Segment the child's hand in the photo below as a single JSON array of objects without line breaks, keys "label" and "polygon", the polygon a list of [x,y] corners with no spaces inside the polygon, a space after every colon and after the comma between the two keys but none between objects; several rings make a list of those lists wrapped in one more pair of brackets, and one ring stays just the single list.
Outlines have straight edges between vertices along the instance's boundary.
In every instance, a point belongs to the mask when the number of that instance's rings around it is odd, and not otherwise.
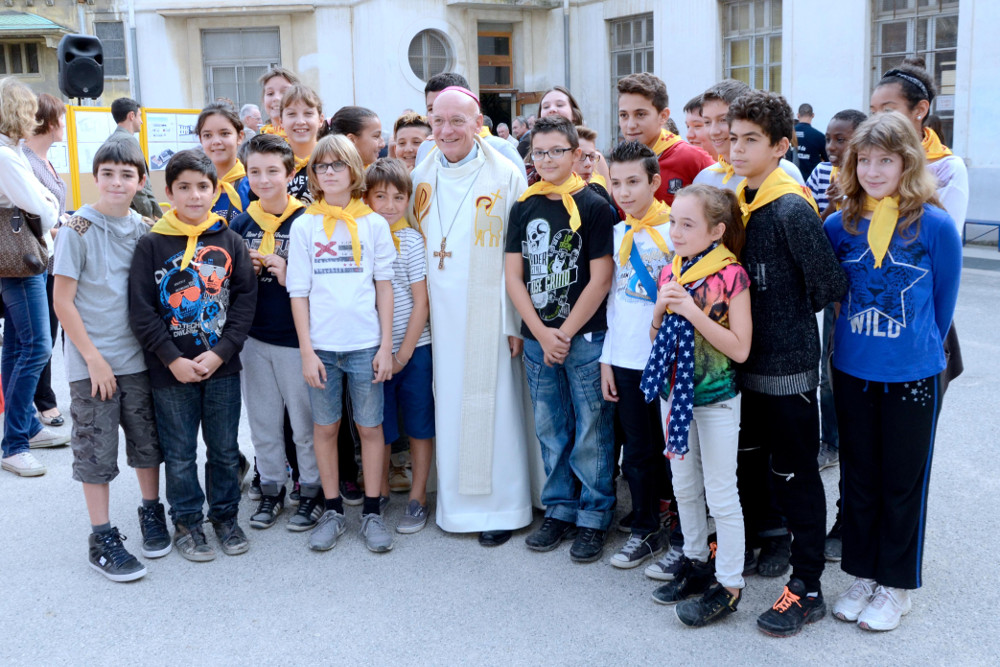
[{"label": "child's hand", "polygon": [[508,336],[508,342],[511,358],[515,358],[521,354],[523,350],[523,339],[515,336]]},{"label": "child's hand", "polygon": [[397,353],[392,355],[392,375],[394,376],[398,374],[403,370],[410,359],[406,359],[405,361],[399,359],[399,353]]},{"label": "child's hand", "polygon": [[391,379],[393,372],[393,363],[391,347],[384,346],[380,346],[373,360],[372,364],[375,375],[372,384],[382,383]]},{"label": "child's hand", "polygon": [[219,355],[213,351],[209,350],[197,356],[194,361],[202,366],[206,370],[202,375],[202,380],[208,379],[217,369],[223,365],[223,361]]},{"label": "child's hand", "polygon": [[262,256],[257,250],[251,249],[250,248],[249,252],[254,270],[257,275],[259,275],[263,265]]},{"label": "child's hand", "polygon": [[546,365],[550,366],[563,363],[568,355],[570,348],[571,338],[564,332],[559,329],[550,327],[545,327],[544,332],[538,337],[538,341],[542,348],[544,353],[544,360]]},{"label": "child's hand", "polygon": [[308,386],[318,389],[325,389],[325,384],[327,377],[325,366],[318,356],[314,351],[302,351],[302,372]]},{"label": "child's hand", "polygon": [[102,355],[87,364],[92,387],[91,396],[94,397],[99,395],[102,401],[110,399],[117,389],[117,384],[115,376],[112,369]]},{"label": "child's hand", "polygon": [[275,278],[281,286],[285,286],[287,263],[285,259],[275,253],[261,257],[261,261],[263,265]]},{"label": "child's hand", "polygon": [[603,396],[606,401],[613,402],[618,402],[619,398],[612,368],[609,364],[600,363],[601,379],[601,387]]},{"label": "child's hand", "polygon": [[691,315],[698,309],[690,294],[683,286],[676,282],[672,281],[662,286],[658,298],[662,297],[666,305],[672,312],[682,316],[689,320],[691,319]]},{"label": "child's hand", "polygon": [[201,363],[183,357],[179,357],[172,362],[167,366],[177,381],[185,384],[190,383],[194,383],[202,381],[207,370]]}]

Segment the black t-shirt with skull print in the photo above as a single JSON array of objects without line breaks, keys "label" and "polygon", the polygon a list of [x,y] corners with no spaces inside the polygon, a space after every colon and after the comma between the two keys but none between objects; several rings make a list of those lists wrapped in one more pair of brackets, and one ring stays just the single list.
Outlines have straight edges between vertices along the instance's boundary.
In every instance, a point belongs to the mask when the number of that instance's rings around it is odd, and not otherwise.
[{"label": "black t-shirt with skull print", "polygon": [[[522,255],[524,280],[536,312],[546,326],[558,328],[565,321],[590,279],[590,261],[612,254],[615,216],[605,200],[587,187],[573,195],[580,213],[581,225],[575,233],[570,227],[569,215],[560,199],[550,199],[542,195],[533,196],[514,205],[510,218],[505,251]],[[606,298],[589,321],[578,331],[578,335],[607,330]],[[526,324],[521,324],[522,335],[530,339],[535,339]]]}]

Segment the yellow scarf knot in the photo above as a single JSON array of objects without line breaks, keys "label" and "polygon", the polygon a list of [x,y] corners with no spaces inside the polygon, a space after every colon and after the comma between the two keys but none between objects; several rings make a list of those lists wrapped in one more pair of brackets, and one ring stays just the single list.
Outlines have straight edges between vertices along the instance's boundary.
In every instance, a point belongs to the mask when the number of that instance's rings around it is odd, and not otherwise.
[{"label": "yellow scarf knot", "polygon": [[182,270],[187,268],[193,259],[198,240],[201,234],[219,222],[225,222],[221,216],[210,212],[205,220],[196,225],[185,223],[178,218],[175,209],[170,209],[152,227],[151,232],[169,236],[187,236],[187,242],[180,266]]},{"label": "yellow scarf knot", "polygon": [[637,219],[627,213],[625,223],[631,228],[625,232],[619,254],[620,266],[624,266],[629,259],[633,246],[634,234],[639,231],[645,230],[657,246],[667,257],[670,253],[670,249],[662,235],[654,228],[669,223],[670,207],[658,200],[654,200],[642,219]]},{"label": "yellow scarf knot", "polygon": [[274,254],[275,244],[275,233],[286,220],[296,211],[306,206],[296,198],[289,196],[285,208],[281,214],[277,216],[270,214],[263,209],[259,201],[251,202],[248,208],[248,212],[253,220],[264,232],[258,251],[262,255]]},{"label": "yellow scarf knot", "polygon": [[397,253],[400,253],[400,240],[396,233],[399,231],[410,226],[408,220],[404,217],[390,225],[390,231]]},{"label": "yellow scarf knot", "polygon": [[719,243],[713,250],[709,252],[686,271],[682,273],[683,259],[679,254],[675,254],[672,263],[671,268],[673,279],[680,285],[690,284],[714,274],[731,264],[739,263],[736,257],[724,244]]},{"label": "yellow scarf knot", "polygon": [[306,167],[309,161],[310,155],[303,158],[297,157],[299,156],[294,156],[295,161],[293,173],[297,174],[301,170]]},{"label": "yellow scarf knot", "polygon": [[323,226],[328,242],[331,238],[338,220],[343,220],[351,236],[353,258],[358,267],[361,263],[361,246],[357,229],[357,218],[374,213],[361,199],[352,199],[347,207],[332,206],[322,199],[320,201],[312,204],[307,208],[306,213],[319,215],[323,215]]},{"label": "yellow scarf knot", "polygon": [[491,132],[489,128],[485,125],[483,125],[480,130],[478,134],[481,138],[486,138],[491,136]]},{"label": "yellow scarf knot", "polygon": [[660,136],[651,148],[658,158],[664,152],[681,141],[680,137],[664,129],[661,129]]},{"label": "yellow scarf knot", "polygon": [[723,185],[727,184],[731,178],[736,174],[734,168],[721,154],[718,158],[718,164],[710,168],[710,171],[717,173],[721,173],[725,174],[722,181]]},{"label": "yellow scarf knot", "polygon": [[801,185],[790,176],[779,166],[770,173],[761,185],[752,203],[747,204],[745,194],[747,187],[747,178],[743,179],[737,189],[737,195],[744,225],[748,224],[752,212],[766,205],[787,194],[793,194],[801,197],[809,203],[815,212],[819,215],[818,207],[807,187]]},{"label": "yellow scarf knot", "polygon": [[561,195],[563,205],[570,217],[570,227],[573,232],[577,231],[581,225],[581,220],[578,207],[571,194],[587,186],[585,181],[574,172],[565,182],[557,186],[543,180],[537,182],[525,190],[518,200],[522,202],[535,195],[541,195],[556,194]]},{"label": "yellow scarf knot", "polygon": [[880,201],[866,195],[864,211],[872,214],[867,234],[867,240],[873,256],[875,268],[881,268],[883,259],[886,254],[896,227],[899,213],[898,212],[899,198],[895,196],[884,197]]},{"label": "yellow scarf knot", "polygon": [[223,193],[227,195],[231,206],[241,212],[243,212],[243,206],[241,198],[233,185],[246,177],[246,171],[244,166],[238,159],[236,163],[219,181],[216,193],[212,203],[213,209]]},{"label": "yellow scarf knot", "polygon": [[929,128],[924,128],[924,134],[922,144],[928,161],[932,162],[947,156],[952,155],[952,151],[941,142],[937,134]]}]

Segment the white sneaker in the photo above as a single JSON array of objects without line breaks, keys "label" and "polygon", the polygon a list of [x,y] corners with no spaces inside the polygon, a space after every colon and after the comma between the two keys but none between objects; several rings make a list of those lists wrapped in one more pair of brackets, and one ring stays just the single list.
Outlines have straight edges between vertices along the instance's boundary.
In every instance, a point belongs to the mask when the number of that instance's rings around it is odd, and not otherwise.
[{"label": "white sneaker", "polygon": [[872,579],[866,579],[858,577],[848,589],[837,597],[833,607],[833,615],[840,620],[850,622],[856,622],[861,614],[869,604],[875,594],[876,581]]},{"label": "white sneaker", "polygon": [[70,440],[70,436],[66,434],[60,434],[44,426],[37,434],[29,438],[29,448],[43,448],[59,446],[68,444]]},{"label": "white sneaker", "polygon": [[860,615],[858,619],[858,625],[865,630],[878,631],[890,631],[898,627],[902,616],[909,612],[912,605],[909,590],[879,585],[872,600]]},{"label": "white sneaker", "polygon": [[2,459],[2,468],[23,477],[41,476],[45,474],[47,470],[30,452],[22,452]]}]

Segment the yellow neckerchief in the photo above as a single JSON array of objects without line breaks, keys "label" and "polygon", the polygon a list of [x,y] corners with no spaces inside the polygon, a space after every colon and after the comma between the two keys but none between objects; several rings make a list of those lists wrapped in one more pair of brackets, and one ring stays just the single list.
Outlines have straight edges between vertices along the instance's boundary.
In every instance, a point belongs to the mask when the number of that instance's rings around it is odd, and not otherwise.
[{"label": "yellow neckerchief", "polygon": [[266,255],[273,254],[275,245],[275,233],[286,220],[297,210],[303,208],[304,204],[294,197],[288,195],[285,209],[281,214],[276,216],[265,211],[258,200],[250,203],[247,211],[256,224],[264,231],[258,250],[259,254]]},{"label": "yellow neckerchief", "polygon": [[669,223],[670,207],[661,201],[654,199],[644,216],[640,219],[636,219],[631,214],[626,214],[625,224],[631,227],[625,232],[619,254],[620,266],[624,266],[629,259],[632,250],[634,233],[645,230],[665,256],[669,256],[670,252],[668,245],[656,227]]},{"label": "yellow neckerchief", "polygon": [[577,231],[581,225],[581,219],[577,205],[571,194],[587,186],[586,182],[575,172],[562,184],[557,186],[543,180],[537,182],[525,190],[518,200],[522,202],[531,197],[537,195],[560,194],[563,204],[570,217],[570,227],[573,232]]},{"label": "yellow neckerchief", "polygon": [[831,166],[831,170],[829,178],[829,185],[833,186],[839,174],[839,167]]},{"label": "yellow neckerchief", "polygon": [[952,155],[952,151],[947,147],[942,144],[937,134],[929,128],[924,128],[924,136],[922,142],[926,157],[929,162],[935,161],[947,156]]},{"label": "yellow neckerchief", "polygon": [[660,136],[652,147],[652,149],[658,158],[665,151],[674,145],[681,142],[680,137],[661,128]]},{"label": "yellow neckerchief", "polygon": [[212,203],[213,209],[223,193],[227,194],[231,206],[241,212],[243,212],[243,206],[241,198],[233,185],[241,179],[246,177],[246,172],[243,163],[237,160],[235,164],[219,181],[215,197]]},{"label": "yellow neckerchief", "polygon": [[214,213],[209,212],[207,218],[197,225],[191,225],[181,221],[177,216],[174,208],[165,213],[152,227],[151,232],[169,236],[187,236],[187,242],[180,266],[182,270],[187,268],[193,258],[198,239],[203,232],[219,222],[225,222],[222,217]]},{"label": "yellow neckerchief", "polygon": [[482,138],[486,138],[490,136],[491,136],[491,132],[489,128],[485,125],[484,124],[478,134]]},{"label": "yellow neckerchief", "polygon": [[[718,272],[727,266],[738,262],[736,256],[723,244],[719,243],[715,248],[699,260],[685,272],[681,273],[683,258],[677,253],[673,258],[671,268],[673,278],[678,284],[683,285],[695,282]],[[672,312],[668,308],[667,312]]]},{"label": "yellow neckerchief", "polygon": [[589,183],[600,185],[602,187],[606,190],[608,190],[607,184],[605,179],[600,173],[592,172]]},{"label": "yellow neckerchief", "polygon": [[817,214],[819,214],[818,208],[808,189],[798,183],[779,166],[770,173],[761,185],[752,203],[748,205],[745,199],[745,191],[747,187],[747,181],[745,177],[737,188],[737,195],[744,225],[748,224],[752,212],[777,199],[787,194],[795,194],[806,200]]},{"label": "yellow neckerchief", "polygon": [[895,230],[899,214],[898,210],[899,200],[898,196],[888,196],[878,200],[866,195],[864,211],[872,214],[867,234],[867,240],[873,256],[875,268],[880,268],[884,257],[887,252],[893,234]]},{"label": "yellow neckerchief", "polygon": [[262,134],[271,134],[282,137],[287,140],[287,135],[283,128],[277,127],[270,123],[260,128],[259,133]]},{"label": "yellow neckerchief", "polygon": [[390,225],[390,231],[397,253],[400,251],[400,241],[396,233],[397,232],[405,228],[410,226],[406,217],[404,217]]},{"label": "yellow neckerchief", "polygon": [[724,186],[735,174],[734,168],[725,158],[720,155],[718,158],[718,164],[710,168],[710,171],[718,173],[724,173],[725,175],[722,182]]},{"label": "yellow neckerchief", "polygon": [[298,156],[294,156],[295,161],[293,174],[298,174],[300,170],[307,166],[310,156],[306,156],[305,158],[299,158]]},{"label": "yellow neckerchief", "polygon": [[306,213],[323,215],[323,227],[329,242],[335,229],[338,220],[344,220],[351,237],[353,257],[356,265],[360,266],[361,256],[361,245],[358,235],[356,219],[374,212],[362,200],[352,198],[347,207],[331,206],[323,198],[307,207]]}]

